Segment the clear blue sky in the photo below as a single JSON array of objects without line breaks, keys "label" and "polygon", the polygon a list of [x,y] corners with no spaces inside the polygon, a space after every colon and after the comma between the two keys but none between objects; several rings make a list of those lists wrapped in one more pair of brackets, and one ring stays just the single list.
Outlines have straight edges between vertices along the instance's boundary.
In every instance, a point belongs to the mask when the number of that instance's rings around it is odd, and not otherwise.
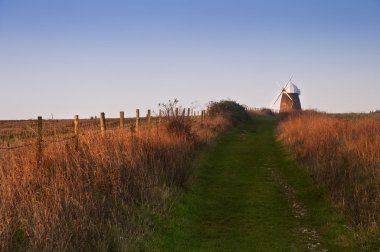
[{"label": "clear blue sky", "polygon": [[380,0],[162,0],[0,0],[0,119],[32,118],[41,115],[48,118],[52,112],[56,118],[72,118],[75,113],[85,118],[103,111],[109,116],[117,116],[120,109],[131,115],[137,107],[143,110],[149,108],[156,109],[159,102],[177,98],[186,106],[195,101],[204,105],[207,101],[229,98],[248,105],[257,107],[268,106],[278,91],[276,82],[283,83],[294,73],[294,83],[302,90],[301,101],[304,108],[315,108],[331,112],[359,112],[380,109]]}]

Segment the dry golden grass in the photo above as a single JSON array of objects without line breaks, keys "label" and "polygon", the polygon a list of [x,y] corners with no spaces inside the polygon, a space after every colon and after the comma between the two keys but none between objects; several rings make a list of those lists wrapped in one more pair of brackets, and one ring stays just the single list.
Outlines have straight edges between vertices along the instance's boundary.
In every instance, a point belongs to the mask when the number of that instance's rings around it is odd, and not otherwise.
[{"label": "dry golden grass", "polygon": [[[37,136],[37,120],[0,120],[0,147],[10,147],[20,145],[26,142],[34,140]],[[48,119],[43,121],[43,136],[45,139],[61,137],[72,135],[74,124],[73,120],[66,119],[62,120],[56,120]],[[80,119],[80,128],[81,132],[94,131],[100,128],[100,119]],[[119,127],[119,118],[107,118],[106,123],[108,129]],[[125,118],[126,125],[129,125],[136,120],[133,118]],[[146,124],[146,118],[140,118],[140,124]]]},{"label": "dry golden grass", "polygon": [[185,119],[191,130],[190,134],[172,133],[164,126],[157,126],[134,133],[127,129],[116,129],[107,131],[105,137],[96,131],[90,131],[80,137],[78,150],[73,142],[52,143],[44,145],[42,162],[40,166],[36,165],[36,148],[26,148],[9,151],[2,151],[0,157],[0,211],[1,215],[0,228],[0,250],[47,250],[51,251],[116,250],[125,250],[127,245],[140,238],[146,227],[151,225],[148,212],[160,211],[173,190],[184,186],[191,173],[195,150],[200,143],[207,141],[229,126],[229,122],[220,117],[212,119],[207,119],[203,124]]},{"label": "dry golden grass", "polygon": [[279,139],[286,144],[297,159],[304,163],[311,173],[321,185],[325,186],[329,195],[334,203],[351,218],[354,223],[368,230],[373,230],[377,231],[380,226],[380,120],[374,116],[347,117],[330,115],[312,112],[291,115],[279,125]]}]

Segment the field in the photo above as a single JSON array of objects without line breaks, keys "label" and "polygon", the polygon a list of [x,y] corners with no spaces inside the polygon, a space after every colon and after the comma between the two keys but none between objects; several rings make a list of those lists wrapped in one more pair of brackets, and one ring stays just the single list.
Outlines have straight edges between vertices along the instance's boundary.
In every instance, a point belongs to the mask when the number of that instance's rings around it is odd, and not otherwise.
[{"label": "field", "polygon": [[132,118],[107,118],[105,122],[98,119],[80,119],[77,128],[74,120],[43,120],[39,128],[37,120],[0,121],[0,211],[2,218],[0,225],[0,250],[62,251],[91,250],[103,251],[150,250],[168,251],[177,250],[183,251],[258,250],[313,250],[346,251],[371,250],[379,248],[380,198],[380,155],[380,117],[376,114],[328,114],[309,111],[278,117],[269,110],[251,111],[252,120],[242,105],[229,101],[211,103],[206,113],[199,116],[175,112],[175,104],[169,104],[169,110],[160,117]]},{"label": "field", "polygon": [[279,129],[279,139],[289,147],[290,153],[308,169],[318,183],[325,188],[331,202],[347,215],[354,224],[365,230],[378,234],[380,223],[380,120],[378,113],[357,115],[353,114],[330,115],[322,113],[306,112],[299,115],[293,115],[281,122]]},{"label": "field", "polygon": [[143,237],[144,232],[151,228],[151,219],[165,209],[174,191],[182,190],[191,174],[195,153],[200,146],[212,139],[231,125],[228,119],[220,117],[204,118],[178,114],[160,118],[151,118],[150,125],[147,118],[140,120],[138,130],[135,124],[135,118],[127,120],[124,128],[119,126],[119,119],[107,119],[107,130],[103,131],[99,130],[99,120],[93,119],[79,120],[79,134],[74,136],[74,120],[44,120],[40,140],[38,136],[37,121],[4,121],[0,122],[2,139],[0,162],[0,211],[2,218],[0,225],[0,250],[57,250],[123,250]]}]

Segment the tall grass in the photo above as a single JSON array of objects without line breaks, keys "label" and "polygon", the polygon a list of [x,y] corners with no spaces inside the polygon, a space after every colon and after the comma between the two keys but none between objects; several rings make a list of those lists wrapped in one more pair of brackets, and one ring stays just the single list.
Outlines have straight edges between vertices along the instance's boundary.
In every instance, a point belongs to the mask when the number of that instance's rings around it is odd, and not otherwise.
[{"label": "tall grass", "polygon": [[105,137],[94,131],[80,137],[79,149],[73,142],[53,143],[44,146],[42,164],[37,165],[35,148],[0,152],[0,250],[47,250],[51,251],[116,250],[125,250],[127,245],[140,238],[146,228],[152,225],[149,212],[160,211],[172,192],[185,186],[191,172],[195,151],[200,144],[210,139],[230,125],[228,121],[220,117],[206,119],[202,124],[187,120],[191,137],[180,132],[173,133],[167,126],[155,127],[134,133],[126,129],[118,129],[107,131]]},{"label": "tall grass", "polygon": [[351,218],[354,223],[366,229],[378,232],[380,225],[380,119],[368,116],[355,118],[351,116],[348,118],[332,116],[327,114],[309,112],[290,116],[279,124],[278,136],[290,149],[293,155],[305,165],[320,184],[326,188],[328,194],[334,203]]}]

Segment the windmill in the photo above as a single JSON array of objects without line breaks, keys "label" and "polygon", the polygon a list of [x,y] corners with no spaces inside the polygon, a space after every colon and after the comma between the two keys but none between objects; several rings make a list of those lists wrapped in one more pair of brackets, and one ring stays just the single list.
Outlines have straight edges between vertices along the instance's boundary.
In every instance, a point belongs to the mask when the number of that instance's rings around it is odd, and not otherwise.
[{"label": "windmill", "polygon": [[275,98],[272,104],[273,107],[279,99],[281,97],[280,107],[279,112],[290,112],[294,111],[301,110],[301,105],[299,97],[300,93],[301,94],[300,90],[292,81],[292,76],[283,88],[282,86],[282,88],[280,92]]}]

